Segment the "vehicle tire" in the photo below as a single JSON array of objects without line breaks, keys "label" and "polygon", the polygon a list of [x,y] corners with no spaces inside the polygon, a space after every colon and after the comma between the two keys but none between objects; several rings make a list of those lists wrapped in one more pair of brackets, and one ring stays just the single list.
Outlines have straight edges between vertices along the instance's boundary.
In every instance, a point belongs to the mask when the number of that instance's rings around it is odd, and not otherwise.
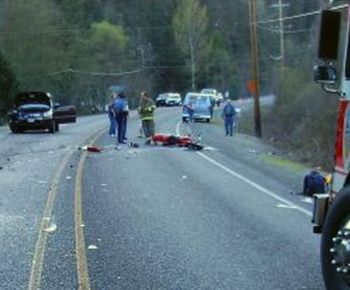
[{"label": "vehicle tire", "polygon": [[206,119],[206,122],[209,123],[210,123],[210,119]]},{"label": "vehicle tire", "polygon": [[18,127],[14,125],[10,125],[10,129],[12,133],[17,134],[15,133],[20,133],[20,131]]},{"label": "vehicle tire", "polygon": [[55,132],[55,121],[52,121],[52,122],[49,127],[50,128],[48,128],[50,133],[54,134]]},{"label": "vehicle tire", "polygon": [[55,131],[58,132],[59,130],[59,125],[56,121],[55,123]]},{"label": "vehicle tire", "polygon": [[[350,269],[349,265],[350,261],[350,229],[345,229],[345,225],[349,224],[350,220],[350,186],[344,188],[338,193],[336,198],[330,208],[326,218],[323,230],[321,242],[321,262],[324,282],[327,290],[343,290],[350,289]],[[338,269],[347,269],[349,273],[345,274],[337,272]],[[331,264],[334,259],[336,264]]]},{"label": "vehicle tire", "polygon": [[187,122],[187,118],[185,117],[183,117],[182,120],[183,122]]}]

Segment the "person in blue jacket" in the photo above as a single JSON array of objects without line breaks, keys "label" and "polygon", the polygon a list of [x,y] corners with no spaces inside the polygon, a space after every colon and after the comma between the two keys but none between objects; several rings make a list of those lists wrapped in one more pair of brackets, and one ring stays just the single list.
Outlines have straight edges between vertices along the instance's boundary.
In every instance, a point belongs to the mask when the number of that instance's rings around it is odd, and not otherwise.
[{"label": "person in blue jacket", "polygon": [[128,104],[125,93],[123,92],[122,92],[118,94],[118,98],[116,100],[114,104],[114,109],[116,118],[117,126],[117,132],[118,130],[117,137],[117,142],[120,144],[126,144],[126,137],[127,119],[129,111]]},{"label": "person in blue jacket", "polygon": [[224,107],[222,113],[222,118],[224,119],[225,125],[226,136],[230,135],[231,137],[233,136],[233,132],[234,120],[236,113],[236,111],[233,105],[230,100],[229,98],[227,101],[227,102]]}]

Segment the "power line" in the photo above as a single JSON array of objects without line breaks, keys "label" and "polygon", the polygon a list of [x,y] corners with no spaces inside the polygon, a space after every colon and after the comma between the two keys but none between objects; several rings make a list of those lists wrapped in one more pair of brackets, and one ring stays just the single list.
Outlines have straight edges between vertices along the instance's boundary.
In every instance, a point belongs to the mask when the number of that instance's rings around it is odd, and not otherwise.
[{"label": "power line", "polygon": [[[284,30],[283,33],[285,34],[289,34],[306,33],[317,29],[317,27],[312,27],[310,28],[303,29],[291,30]],[[258,25],[259,28],[264,30],[267,31],[274,33],[279,33],[282,31],[279,29],[269,28],[262,25]]]},{"label": "power line", "polygon": [[28,34],[32,35],[49,34],[67,33],[71,33],[84,32],[89,31],[89,29],[52,29],[54,30],[38,31],[6,31],[0,32],[0,35],[5,35],[5,36],[9,35],[18,34],[24,34],[28,35]]},{"label": "power line", "polygon": [[[56,76],[70,73],[75,74],[85,75],[96,76],[123,76],[137,74],[143,72],[147,70],[152,70],[157,69],[155,70],[170,69],[179,69],[188,68],[188,65],[164,65],[160,66],[147,66],[143,68],[133,70],[129,71],[117,72],[100,72],[86,71],[71,69],[67,69],[59,71],[56,71],[45,74],[44,76]],[[33,77],[41,77],[44,75],[37,75],[35,76],[30,76]]]},{"label": "power line", "polygon": [[[321,13],[321,10],[316,10],[310,12],[294,15],[281,18],[280,17],[275,19],[265,20],[259,21],[256,23],[260,24],[264,24],[277,22],[291,20],[302,18],[310,16],[317,15]],[[341,5],[331,8],[331,10],[340,10],[348,7],[350,5],[346,4]]]},{"label": "power line", "polygon": [[138,69],[130,71],[118,72],[97,72],[85,71],[70,69],[68,69],[63,71],[57,72],[55,72],[47,74],[49,76],[57,75],[62,74],[68,73],[81,74],[95,76],[122,76],[126,75],[135,74],[139,73],[143,71],[143,69]]}]

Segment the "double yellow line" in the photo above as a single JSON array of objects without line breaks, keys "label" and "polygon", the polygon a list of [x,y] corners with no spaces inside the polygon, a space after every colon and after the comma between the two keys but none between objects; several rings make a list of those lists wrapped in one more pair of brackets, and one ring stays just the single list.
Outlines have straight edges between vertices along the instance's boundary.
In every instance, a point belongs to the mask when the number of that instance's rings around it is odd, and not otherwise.
[{"label": "double yellow line", "polygon": [[[72,149],[64,157],[60,163],[58,168],[55,173],[50,184],[47,201],[45,207],[43,217],[40,226],[32,263],[28,287],[28,290],[35,290],[40,289],[44,259],[48,234],[46,230],[49,226],[52,218],[52,212],[61,177],[66,167],[74,152]],[[80,290],[90,290],[90,284],[85,247],[85,240],[83,219],[82,198],[83,171],[87,157],[87,152],[83,152],[79,161],[75,179],[74,219],[75,225],[75,251],[77,264],[78,288]],[[100,129],[89,138],[87,139],[93,144],[104,133],[104,129]]]}]

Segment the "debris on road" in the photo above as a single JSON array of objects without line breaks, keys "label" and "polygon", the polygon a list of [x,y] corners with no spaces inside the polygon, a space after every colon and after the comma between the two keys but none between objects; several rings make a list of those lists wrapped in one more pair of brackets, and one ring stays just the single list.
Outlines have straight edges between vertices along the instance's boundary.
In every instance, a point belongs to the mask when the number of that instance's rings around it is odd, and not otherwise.
[{"label": "debris on road", "polygon": [[49,227],[45,229],[45,231],[50,233],[53,232],[57,230],[57,226],[56,223],[51,223]]},{"label": "debris on road", "polygon": [[95,146],[91,146],[89,145],[87,146],[83,146],[78,148],[79,150],[91,152],[98,153],[99,153],[104,149],[101,147]]},{"label": "debris on road", "polygon": [[183,180],[186,180],[187,178],[186,174],[185,176],[184,174],[182,177]]},{"label": "debris on road", "polygon": [[66,179],[67,180],[71,180],[73,178],[71,176],[67,176]]},{"label": "debris on road", "polygon": [[313,199],[311,197],[307,197],[301,200],[306,203],[311,204],[313,203]]},{"label": "debris on road", "polygon": [[130,142],[128,145],[130,148],[138,148],[141,146],[137,143]]},{"label": "debris on road", "polygon": [[194,138],[190,136],[178,136],[167,134],[157,134],[153,135],[152,140],[155,144],[160,143],[164,145],[162,146],[172,146],[185,147],[191,150],[198,151],[202,150],[205,146],[200,145],[198,141]]},{"label": "debris on road", "polygon": [[88,246],[88,250],[96,250],[99,248],[95,245],[92,244]]},{"label": "debris on road", "polygon": [[205,151],[218,151],[218,149],[213,147],[207,146],[202,149]]},{"label": "debris on road", "polygon": [[101,187],[107,187],[107,184],[100,184]]}]

